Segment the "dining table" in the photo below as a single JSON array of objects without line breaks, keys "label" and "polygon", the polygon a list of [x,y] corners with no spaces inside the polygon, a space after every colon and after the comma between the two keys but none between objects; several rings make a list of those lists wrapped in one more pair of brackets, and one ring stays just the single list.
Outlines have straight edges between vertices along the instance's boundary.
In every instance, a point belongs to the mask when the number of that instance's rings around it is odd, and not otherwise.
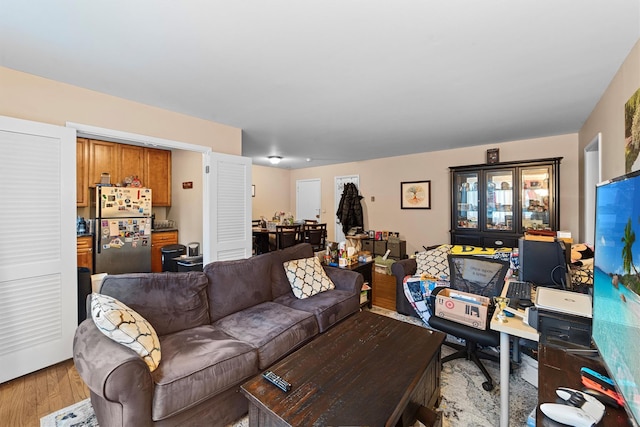
[{"label": "dining table", "polygon": [[255,239],[256,255],[266,253],[270,251],[269,236],[271,234],[275,235],[276,232],[275,229],[271,230],[267,228],[256,227],[252,227],[252,235]]}]

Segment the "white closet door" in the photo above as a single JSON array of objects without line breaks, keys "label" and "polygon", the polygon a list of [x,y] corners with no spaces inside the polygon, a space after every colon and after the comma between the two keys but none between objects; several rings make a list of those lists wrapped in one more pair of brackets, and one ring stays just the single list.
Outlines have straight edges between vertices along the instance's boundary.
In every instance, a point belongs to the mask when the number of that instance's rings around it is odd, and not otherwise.
[{"label": "white closet door", "polygon": [[208,178],[207,183],[209,187],[210,201],[209,221],[205,223],[204,235],[209,237],[203,244],[204,254],[210,254],[210,259],[204,262],[249,258],[252,254],[252,241],[251,220],[252,208],[251,185],[251,159],[245,157],[215,153],[210,153],[208,157]]},{"label": "white closet door", "polygon": [[76,215],[75,130],[0,116],[0,192],[2,205],[0,212],[0,332],[0,383],[54,364],[72,357],[72,341],[77,322],[77,269],[75,219]]}]

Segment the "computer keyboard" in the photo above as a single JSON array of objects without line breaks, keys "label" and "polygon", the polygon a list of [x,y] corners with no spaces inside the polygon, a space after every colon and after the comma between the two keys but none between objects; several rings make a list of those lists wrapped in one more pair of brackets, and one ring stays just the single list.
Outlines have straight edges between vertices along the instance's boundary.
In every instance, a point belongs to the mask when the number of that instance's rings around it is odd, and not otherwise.
[{"label": "computer keyboard", "polygon": [[507,292],[505,296],[510,299],[509,307],[516,309],[520,300],[531,300],[532,294],[532,288],[531,283],[527,282],[517,281],[509,281],[508,286]]}]

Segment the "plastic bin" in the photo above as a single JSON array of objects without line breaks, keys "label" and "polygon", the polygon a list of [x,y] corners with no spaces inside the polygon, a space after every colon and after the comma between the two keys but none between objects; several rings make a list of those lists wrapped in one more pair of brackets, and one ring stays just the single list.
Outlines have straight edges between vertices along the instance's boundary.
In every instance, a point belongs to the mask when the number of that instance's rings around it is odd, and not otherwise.
[{"label": "plastic bin", "polygon": [[178,272],[197,271],[203,271],[203,256],[197,257],[189,257],[191,258],[177,260],[177,266]]},{"label": "plastic bin", "polygon": [[177,262],[176,258],[186,254],[186,246],[181,244],[175,244],[171,245],[168,245],[161,248],[162,260],[162,272],[177,272],[178,270]]}]

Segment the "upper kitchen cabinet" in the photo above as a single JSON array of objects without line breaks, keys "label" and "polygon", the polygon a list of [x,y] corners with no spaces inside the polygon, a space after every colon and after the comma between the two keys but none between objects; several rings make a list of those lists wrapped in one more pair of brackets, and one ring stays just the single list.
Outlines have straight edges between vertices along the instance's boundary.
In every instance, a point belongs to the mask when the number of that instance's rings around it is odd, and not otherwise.
[{"label": "upper kitchen cabinet", "polygon": [[527,161],[451,167],[452,200],[451,237],[451,244],[469,245],[493,248],[498,247],[517,247],[519,238],[528,230],[548,230],[557,231],[559,226],[559,215],[560,157]]},{"label": "upper kitchen cabinet", "polygon": [[77,207],[85,207],[89,205],[88,180],[88,167],[89,143],[87,139],[83,138],[77,138],[77,146],[76,151],[77,163],[76,161],[77,187],[76,191],[77,199]]},{"label": "upper kitchen cabinet", "polygon": [[111,184],[123,184],[127,177],[138,178],[144,187],[152,188],[153,206],[171,206],[171,151],[90,139],[77,138],[77,169],[78,173],[77,188],[77,207],[88,206],[88,188],[100,183],[102,174],[109,173]]},{"label": "upper kitchen cabinet", "polygon": [[111,183],[115,183],[119,172],[118,165],[118,144],[116,143],[97,140],[89,140],[89,164],[88,173],[89,177],[88,184],[90,188],[101,182],[101,177],[102,173],[109,173],[111,178]]},{"label": "upper kitchen cabinet", "polygon": [[152,198],[154,206],[171,206],[171,151],[167,150],[154,149],[145,147],[144,176],[143,185],[152,189]]},{"label": "upper kitchen cabinet", "polygon": [[145,147],[122,144],[118,144],[118,164],[119,170],[118,175],[114,178],[112,175],[112,182],[121,183],[125,183],[125,178],[129,177],[133,178],[137,177],[141,180],[143,187],[149,187],[145,179],[144,173]]}]

